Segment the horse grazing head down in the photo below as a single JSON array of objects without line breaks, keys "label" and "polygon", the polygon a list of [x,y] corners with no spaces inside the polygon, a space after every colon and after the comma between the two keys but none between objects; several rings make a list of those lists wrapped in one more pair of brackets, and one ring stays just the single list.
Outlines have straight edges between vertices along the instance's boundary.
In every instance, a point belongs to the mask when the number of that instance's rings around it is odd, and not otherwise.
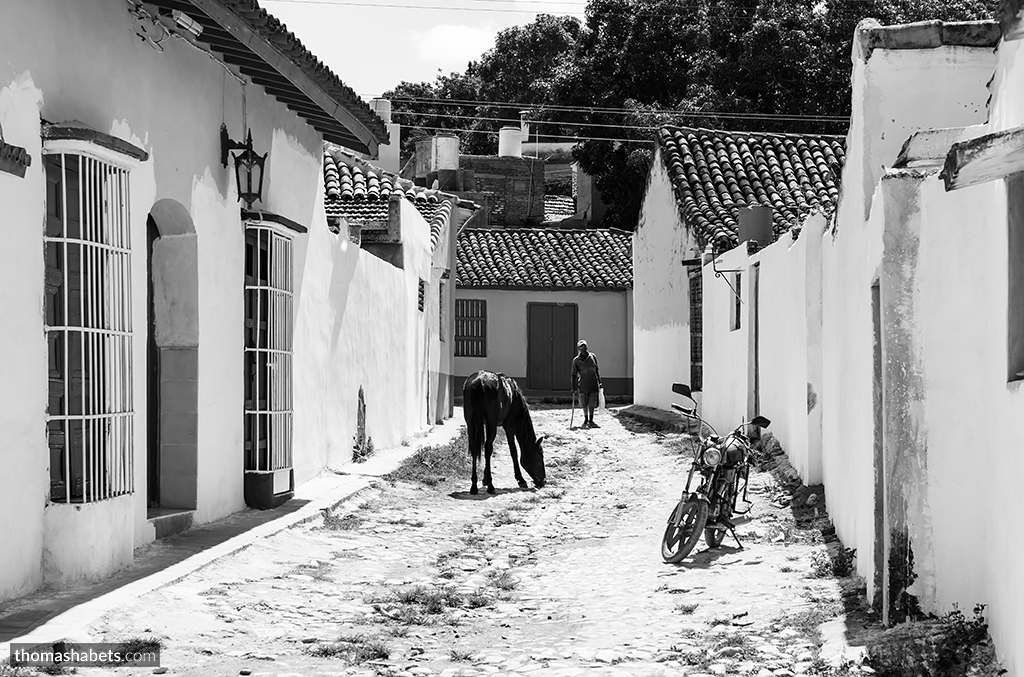
[{"label": "horse grazing head down", "polygon": [[520,458],[520,462],[522,466],[533,480],[536,488],[542,488],[546,481],[546,473],[544,461],[544,456],[542,444],[544,436],[539,436],[536,440],[534,444],[529,447],[525,446],[521,449]]}]

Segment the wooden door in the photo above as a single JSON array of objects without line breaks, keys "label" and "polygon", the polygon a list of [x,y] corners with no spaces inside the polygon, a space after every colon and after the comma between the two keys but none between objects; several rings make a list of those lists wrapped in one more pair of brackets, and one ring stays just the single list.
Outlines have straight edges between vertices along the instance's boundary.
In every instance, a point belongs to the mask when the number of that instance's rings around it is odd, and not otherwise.
[{"label": "wooden door", "polygon": [[567,391],[571,389],[570,371],[577,338],[577,305],[571,304],[530,303],[528,307],[528,364],[527,379],[528,387],[533,390],[546,390]]}]

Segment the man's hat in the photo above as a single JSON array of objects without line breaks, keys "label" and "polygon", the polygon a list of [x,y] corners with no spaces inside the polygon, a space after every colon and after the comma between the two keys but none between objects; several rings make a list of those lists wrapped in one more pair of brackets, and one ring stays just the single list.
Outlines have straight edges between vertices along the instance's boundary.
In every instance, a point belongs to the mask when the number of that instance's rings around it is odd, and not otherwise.
[{"label": "man's hat", "polygon": [[588,346],[588,344],[586,340],[582,340],[582,339],[578,341],[577,347],[585,346]]}]

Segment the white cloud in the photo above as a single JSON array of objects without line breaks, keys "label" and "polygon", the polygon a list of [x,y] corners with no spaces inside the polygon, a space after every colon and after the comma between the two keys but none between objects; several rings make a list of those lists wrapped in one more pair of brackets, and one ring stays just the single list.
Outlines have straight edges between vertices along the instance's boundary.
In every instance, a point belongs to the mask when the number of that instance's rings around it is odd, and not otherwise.
[{"label": "white cloud", "polygon": [[423,31],[414,32],[412,37],[420,67],[429,67],[432,71],[439,68],[446,74],[452,71],[463,71],[469,61],[478,59],[483,53],[492,47],[499,28],[487,25],[475,26],[460,24],[440,24]]}]

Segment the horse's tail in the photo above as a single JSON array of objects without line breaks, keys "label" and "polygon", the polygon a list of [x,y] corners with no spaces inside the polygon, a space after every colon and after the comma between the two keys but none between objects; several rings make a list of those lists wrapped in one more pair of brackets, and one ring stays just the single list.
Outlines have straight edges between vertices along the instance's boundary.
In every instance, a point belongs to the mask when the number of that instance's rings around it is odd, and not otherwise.
[{"label": "horse's tail", "polygon": [[463,401],[464,415],[467,427],[468,445],[471,457],[479,459],[484,442],[485,432],[484,409],[484,390],[483,383],[478,379],[470,378],[464,386]]}]

